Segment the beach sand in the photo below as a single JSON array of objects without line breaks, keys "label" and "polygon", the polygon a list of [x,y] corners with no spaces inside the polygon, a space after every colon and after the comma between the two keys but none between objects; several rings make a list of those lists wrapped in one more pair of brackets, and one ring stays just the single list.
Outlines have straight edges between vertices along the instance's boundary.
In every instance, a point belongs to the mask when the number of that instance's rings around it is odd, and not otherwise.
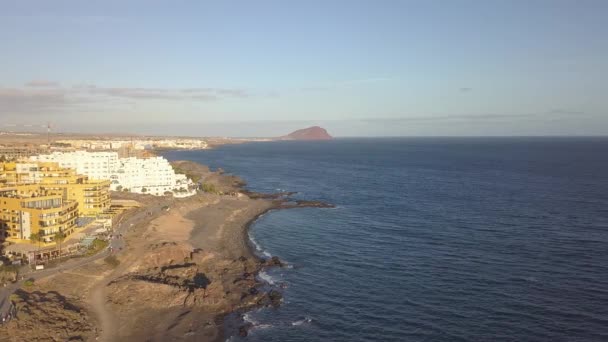
[{"label": "beach sand", "polygon": [[[143,238],[130,246],[127,272],[116,273],[105,291],[109,301],[108,307],[115,317],[107,330],[112,329],[115,333],[101,335],[106,341],[138,341],[143,340],[164,341],[171,340],[194,341],[223,341],[223,316],[234,311],[257,305],[264,298],[262,293],[252,293],[252,289],[260,285],[254,278],[261,266],[260,261],[251,251],[246,233],[246,226],[259,215],[276,206],[272,201],[205,194],[173,204],[170,211],[150,221],[141,235]],[[175,285],[201,273],[211,282],[203,292],[198,289],[190,291]],[[173,267],[173,273],[157,271],[164,267]],[[133,230],[134,240],[141,232]]]}]

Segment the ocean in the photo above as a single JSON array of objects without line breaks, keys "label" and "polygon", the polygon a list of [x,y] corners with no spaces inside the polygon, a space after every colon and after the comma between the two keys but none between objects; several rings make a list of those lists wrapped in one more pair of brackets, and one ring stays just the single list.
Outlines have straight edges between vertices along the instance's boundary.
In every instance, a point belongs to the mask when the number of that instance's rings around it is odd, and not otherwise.
[{"label": "ocean", "polygon": [[165,153],[169,159],[189,159],[242,176],[251,190],[264,192],[297,191],[295,198],[335,203],[336,209],[301,209],[274,211],[262,216],[251,228],[250,235],[260,254],[275,255],[288,262],[291,267],[269,270],[259,275],[284,292],[284,303],[279,309],[265,308],[248,313],[245,318],[254,324],[249,336],[231,341],[600,341],[608,341],[608,138],[388,138],[384,139],[338,139],[326,142],[264,142],[225,146],[210,150]]}]

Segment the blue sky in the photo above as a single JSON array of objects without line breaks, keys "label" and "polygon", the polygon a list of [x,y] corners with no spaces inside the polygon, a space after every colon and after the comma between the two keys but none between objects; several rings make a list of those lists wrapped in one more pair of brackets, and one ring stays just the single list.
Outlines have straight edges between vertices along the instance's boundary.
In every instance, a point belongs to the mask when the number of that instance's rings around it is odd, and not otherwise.
[{"label": "blue sky", "polygon": [[309,125],[322,125],[336,136],[460,135],[608,135],[608,1],[492,1],[216,1],[0,1],[0,115],[5,126],[52,123],[57,130],[68,131],[233,136],[274,136]]}]

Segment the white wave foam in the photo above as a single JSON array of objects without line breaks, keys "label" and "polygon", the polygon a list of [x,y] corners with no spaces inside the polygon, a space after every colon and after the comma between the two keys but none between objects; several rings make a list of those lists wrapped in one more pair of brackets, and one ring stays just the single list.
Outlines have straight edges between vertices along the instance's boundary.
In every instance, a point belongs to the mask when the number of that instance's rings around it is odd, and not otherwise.
[{"label": "white wave foam", "polygon": [[244,321],[253,325],[256,325],[258,322],[251,317],[250,313],[247,313],[243,315],[243,319]]},{"label": "white wave foam", "polygon": [[252,236],[250,232],[248,235],[250,240],[254,246],[256,250],[257,251],[265,256],[269,258],[273,256],[268,252],[264,250]]},{"label": "white wave foam", "polygon": [[310,323],[312,322],[312,318],[308,317],[306,317],[302,319],[291,323],[292,326],[299,326],[305,324]]},{"label": "white wave foam", "polygon": [[259,276],[259,278],[263,280],[269,284],[271,285],[275,285],[275,281],[269,274],[264,271],[262,271],[258,274]]},{"label": "white wave foam", "polygon": [[251,235],[249,232],[249,238],[250,240],[258,251],[262,251],[262,248],[261,247],[257,242]]},{"label": "white wave foam", "polygon": [[261,323],[257,320],[253,318],[251,313],[247,313],[243,315],[243,319],[246,323],[251,324],[251,330],[266,329],[273,327],[271,324],[263,324]]}]

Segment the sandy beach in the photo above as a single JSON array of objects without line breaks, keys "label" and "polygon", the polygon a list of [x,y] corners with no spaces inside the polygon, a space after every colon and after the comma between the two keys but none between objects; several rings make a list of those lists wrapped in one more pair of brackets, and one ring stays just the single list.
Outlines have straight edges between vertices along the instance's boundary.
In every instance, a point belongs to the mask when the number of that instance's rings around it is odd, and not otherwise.
[{"label": "sandy beach", "polygon": [[[116,238],[124,240],[124,249],[115,254],[117,262],[111,263],[104,259],[41,279],[27,289],[23,289],[14,294],[19,312],[18,319],[0,328],[0,341],[51,341],[55,340],[142,341],[225,341],[224,317],[232,313],[243,313],[252,308],[279,304],[281,297],[278,291],[262,292],[262,283],[256,279],[257,273],[264,267],[278,264],[277,260],[262,260],[253,253],[247,233],[248,226],[259,216],[273,209],[325,205],[312,202],[295,204],[278,195],[262,195],[242,191],[243,181],[237,177],[209,171],[206,167],[188,162],[177,162],[178,166],[200,176],[205,183],[214,185],[215,193],[203,193],[184,199],[127,194],[114,194],[115,198],[136,199],[143,207],[126,212],[115,221]],[[246,334],[247,326],[237,326],[229,334]],[[79,323],[72,326],[68,322],[75,320]]]}]

